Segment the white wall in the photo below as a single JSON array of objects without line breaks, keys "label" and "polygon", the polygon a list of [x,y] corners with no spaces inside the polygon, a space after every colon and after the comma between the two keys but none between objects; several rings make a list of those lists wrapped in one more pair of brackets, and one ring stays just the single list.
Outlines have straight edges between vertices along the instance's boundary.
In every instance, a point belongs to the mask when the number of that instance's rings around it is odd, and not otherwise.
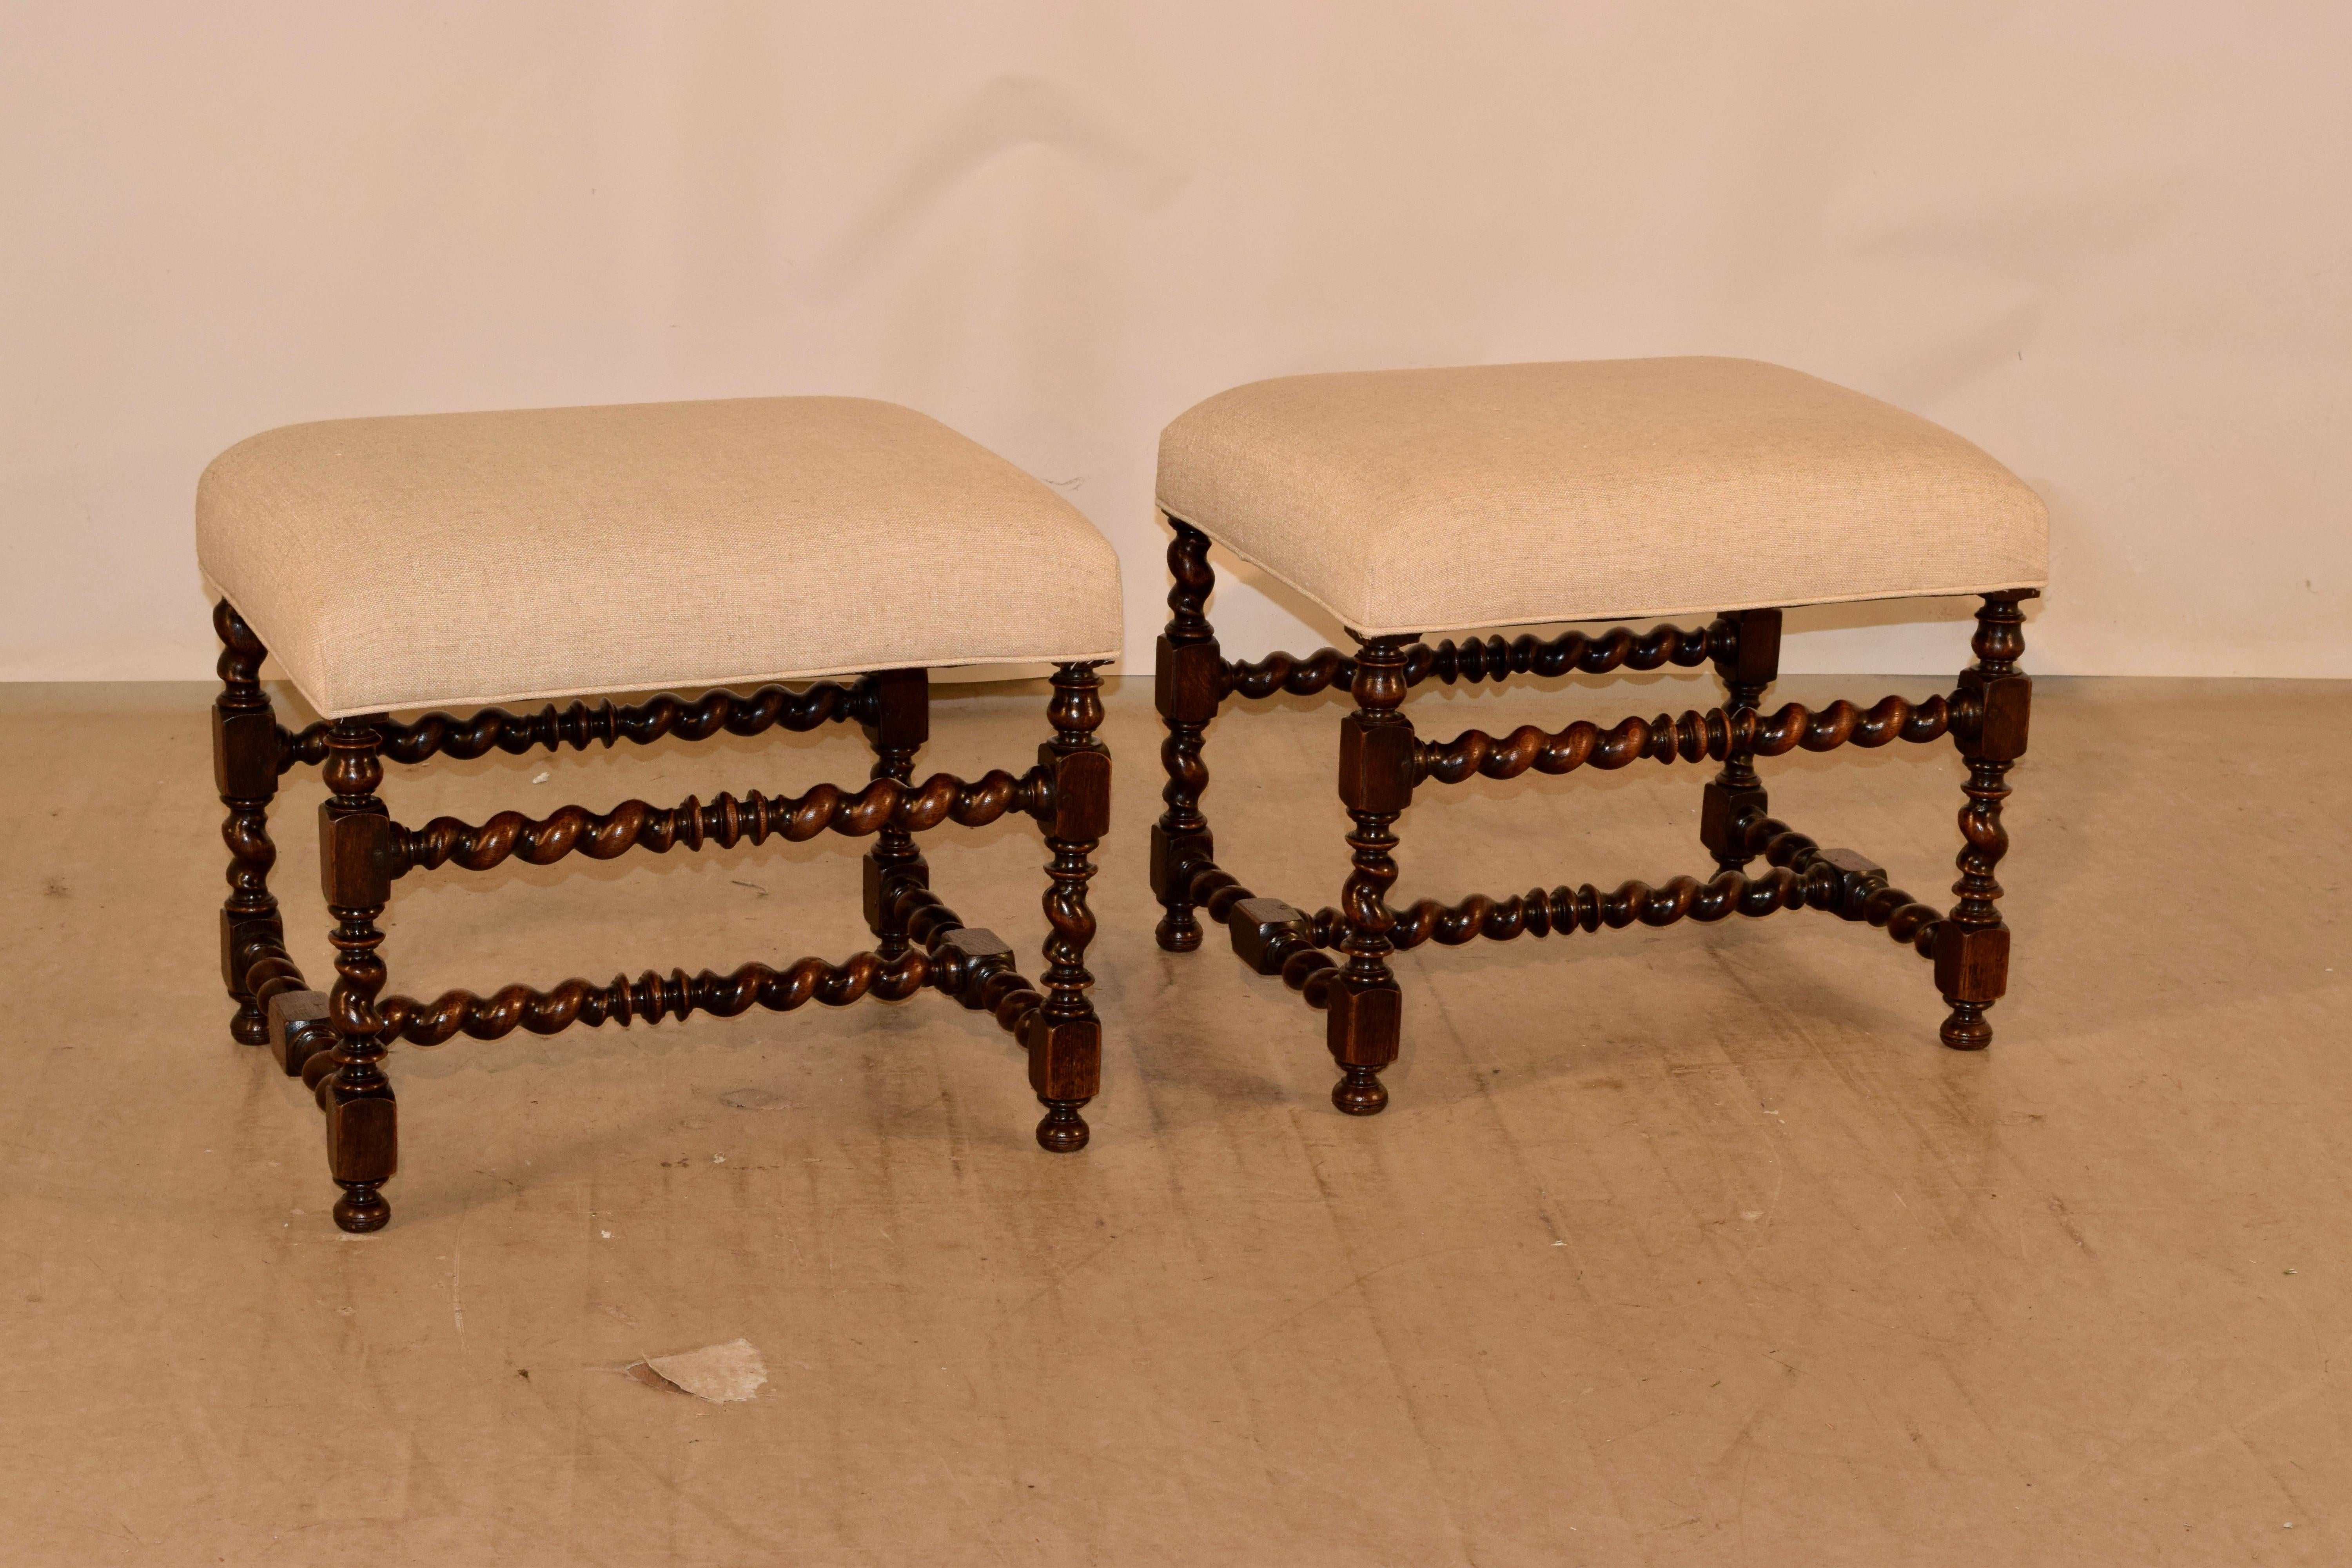
[{"label": "white wall", "polygon": [[[1118,542],[1127,562],[1133,668],[1146,668],[1164,585],[1150,487],[1155,431],[1188,404],[1232,383],[1314,369],[1691,352],[1785,362],[1912,407],[1975,438],[2041,489],[2053,508],[2056,585],[2035,618],[2032,665],[2047,672],[2352,675],[2352,563],[2346,450],[2352,347],[2352,5],[2131,0],[1952,5],[1399,4],[1400,0],[643,5],[231,0],[0,4],[0,678],[199,677],[213,657],[188,535],[194,479],[217,448],[273,424],[354,414],[818,391],[898,399],[941,416],[1064,488]],[[1819,615],[1790,647],[1790,668],[1946,670],[1958,656],[1958,605]],[[1227,647],[1307,647],[1330,637],[1243,587],[1219,600]]]}]

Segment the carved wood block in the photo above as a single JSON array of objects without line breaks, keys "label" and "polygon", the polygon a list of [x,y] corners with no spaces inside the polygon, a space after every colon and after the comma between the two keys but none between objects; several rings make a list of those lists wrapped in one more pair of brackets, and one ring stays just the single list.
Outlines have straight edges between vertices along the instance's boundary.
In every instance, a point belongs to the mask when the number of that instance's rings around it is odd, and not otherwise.
[{"label": "carved wood block", "polygon": [[1858,852],[1845,848],[1833,848],[1822,851],[1818,859],[1837,872],[1838,881],[1832,910],[1838,917],[1852,921],[1864,919],[1864,904],[1873,891],[1888,884],[1886,870]]},{"label": "carved wood block", "polygon": [[1030,1082],[1038,1098],[1048,1100],[1084,1100],[1092,1099],[1099,1090],[1099,1024],[1095,1018],[1047,1019],[1041,1009],[1030,1017],[1024,1042],[1027,1047]]},{"label": "carved wood block", "polygon": [[337,1089],[331,1079],[321,1085],[331,1174],[338,1182],[380,1184],[397,1172],[396,1100],[388,1086],[369,1093],[352,1095]]},{"label": "carved wood block", "polygon": [[1768,794],[1763,788],[1741,789],[1709,781],[1704,790],[1700,830],[1701,845],[1720,860],[1740,860],[1748,858],[1742,847],[1746,822],[1769,812]]},{"label": "carved wood block", "polygon": [[1355,989],[1343,977],[1331,984],[1328,994],[1327,1042],[1335,1060],[1347,1067],[1381,1068],[1396,1059],[1401,1032],[1401,993],[1393,984]]},{"label": "carved wood block", "polygon": [[268,708],[227,713],[215,707],[213,710],[212,738],[218,793],[226,797],[246,800],[268,800],[276,795],[278,747],[275,716]]},{"label": "carved wood block", "polygon": [[1225,920],[1234,952],[1259,975],[1279,974],[1283,962],[1303,945],[1312,945],[1311,922],[1303,912],[1276,899],[1255,898],[1235,902]]},{"label": "carved wood block", "polygon": [[1165,906],[1184,900],[1192,877],[1202,868],[1214,863],[1214,849],[1212,832],[1204,828],[1195,832],[1171,835],[1157,822],[1150,829],[1150,881],[1156,900]]},{"label": "carved wood block", "polygon": [[1039,763],[1055,771],[1053,818],[1045,825],[1049,837],[1085,842],[1099,841],[1108,832],[1110,810],[1110,757],[1106,751],[1080,751],[1056,755],[1050,743],[1039,746]]},{"label": "carved wood block", "polygon": [[220,912],[220,938],[223,978],[232,995],[246,995],[246,974],[262,947],[283,948],[282,919],[277,915],[236,917],[226,909]]},{"label": "carved wood block", "polygon": [[934,961],[948,967],[954,979],[950,993],[968,1011],[985,1008],[984,989],[988,976],[1013,967],[1013,949],[1010,943],[985,928],[961,928],[946,934],[931,950]]},{"label": "carved wood block", "polygon": [[875,719],[864,727],[877,750],[914,751],[928,742],[929,711],[927,668],[883,670],[875,674]]},{"label": "carved wood block", "polygon": [[311,1056],[334,1045],[335,1032],[330,1018],[328,994],[309,990],[280,992],[269,998],[267,1007],[269,1046],[286,1076],[299,1077]]},{"label": "carved wood block", "polygon": [[2004,994],[2010,949],[2010,931],[2004,926],[1968,928],[1948,920],[1937,924],[1933,956],[1937,989],[1948,999],[1983,1004],[1994,1002]]},{"label": "carved wood block", "polygon": [[1727,684],[1753,686],[1768,685],[1777,679],[1783,616],[1779,608],[1758,608],[1727,613],[1723,617],[1738,626],[1737,650],[1733,658],[1717,660],[1717,672]]},{"label": "carved wood block", "polygon": [[1206,723],[1218,711],[1221,657],[1216,640],[1177,645],[1163,636],[1158,639],[1154,683],[1155,703],[1160,716],[1171,723]]},{"label": "carved wood block", "polygon": [[335,908],[378,908],[389,900],[390,820],[381,810],[336,812],[331,802],[321,803],[320,821],[321,884],[327,904]]},{"label": "carved wood block", "polygon": [[1988,677],[1971,668],[1959,676],[1961,688],[1979,693],[1982,708],[1981,721],[1972,744],[1963,744],[1963,755],[1998,761],[2013,761],[2026,754],[2032,693],[2032,678],[2021,675]]},{"label": "carved wood block", "polygon": [[1351,811],[1388,815],[1401,814],[1412,800],[1414,732],[1409,722],[1373,722],[1364,712],[1351,710],[1342,721],[1339,771],[1339,795]]},{"label": "carved wood block", "polygon": [[868,929],[878,934],[882,929],[885,898],[894,884],[910,880],[926,889],[929,887],[928,861],[919,854],[909,859],[891,862],[887,868],[869,854],[862,858],[863,909]]}]

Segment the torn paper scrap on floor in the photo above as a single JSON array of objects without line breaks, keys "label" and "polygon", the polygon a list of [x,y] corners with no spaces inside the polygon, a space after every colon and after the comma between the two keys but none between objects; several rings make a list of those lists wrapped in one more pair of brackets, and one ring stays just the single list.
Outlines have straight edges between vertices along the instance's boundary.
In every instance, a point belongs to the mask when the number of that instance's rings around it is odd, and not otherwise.
[{"label": "torn paper scrap on floor", "polygon": [[751,1400],[767,1379],[761,1353],[744,1338],[733,1342],[664,1357],[648,1358],[625,1370],[638,1381],[719,1403]]}]

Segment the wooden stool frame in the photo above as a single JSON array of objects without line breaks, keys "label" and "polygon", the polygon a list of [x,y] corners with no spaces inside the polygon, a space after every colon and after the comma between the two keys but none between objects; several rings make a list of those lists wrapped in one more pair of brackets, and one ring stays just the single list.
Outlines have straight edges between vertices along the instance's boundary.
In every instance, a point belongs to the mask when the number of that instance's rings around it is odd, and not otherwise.
[{"label": "wooden stool frame", "polygon": [[[1097,662],[1057,665],[1046,713],[1054,732],[1022,775],[996,769],[970,783],[944,773],[913,784],[914,756],[929,737],[929,681],[924,668],[873,672],[852,683],[710,691],[690,703],[667,694],[637,706],[573,704],[526,715],[488,707],[463,720],[439,711],[405,725],[376,714],[315,723],[297,732],[279,726],[258,679],[265,647],[225,600],[213,616],[224,649],[212,731],[231,889],[220,917],[223,967],[237,1041],[268,1045],[287,1075],[303,1077],[324,1113],[337,1226],[356,1234],[383,1228],[391,1211],[379,1188],[396,1170],[396,1103],[382,1063],[394,1039],[436,1047],[461,1033],[478,1039],[634,1020],[850,1004],[868,994],[895,1002],[928,986],[992,1016],[1027,1049],[1030,1081],[1045,1110],[1035,1137],[1049,1152],[1076,1152],[1090,1137],[1080,1110],[1099,1089],[1099,1028],[1083,959],[1097,928],[1087,900],[1094,850],[1108,826],[1109,754],[1095,736],[1103,716]],[[864,860],[865,916],[879,944],[836,965],[804,957],[780,970],[751,963],[729,973],[650,973],[601,985],[572,978],[544,993],[512,984],[487,997],[455,990],[431,1002],[386,994],[378,920],[399,877],[447,865],[483,871],[512,857],[542,866],[575,853],[608,859],[627,851],[808,838],[824,831],[877,838]],[[505,811],[477,826],[444,816],[415,829],[393,821],[378,794],[384,757],[403,763],[605,744],[807,730],[849,720],[862,724],[877,758],[862,790],[821,784],[799,796],[728,795],[664,809],[633,799],[602,815],[571,805],[541,820]],[[1043,991],[1014,971],[1013,948],[990,931],[968,927],[934,895],[913,835],[948,821],[976,827],[1023,811],[1041,824],[1049,851]],[[267,816],[281,774],[319,763],[331,795],[320,807],[320,870],[338,973],[331,994],[311,990],[288,952],[268,876],[275,858]]]},{"label": "wooden stool frame", "polygon": [[[1842,700],[1816,712],[1792,703],[1767,715],[1757,707],[1777,673],[1782,612],[1759,608],[1723,614],[1706,626],[1442,642],[1433,647],[1405,637],[1361,637],[1353,659],[1328,647],[1304,659],[1279,652],[1256,661],[1225,661],[1203,609],[1214,584],[1206,534],[1172,516],[1171,617],[1158,646],[1155,700],[1164,722],[1165,811],[1152,829],[1150,873],[1164,914],[1154,933],[1162,950],[1190,952],[1202,944],[1198,909],[1228,929],[1235,952],[1260,975],[1276,975],[1327,1017],[1327,1044],[1340,1069],[1332,1102],[1349,1115],[1376,1115],[1389,1100],[1379,1073],[1398,1056],[1402,999],[1388,955],[1415,946],[1676,923],[1811,907],[1880,928],[1932,962],[1935,984],[1950,1008],[1939,1037],[1951,1049],[1983,1050],[1993,1037],[1986,1012],[2005,993],[2010,932],[2000,918],[1995,868],[2009,846],[2000,818],[2010,769],[2026,751],[2032,680],[2020,672],[2023,589],[1982,595],[1970,665],[1954,692],[1916,704],[1891,695],[1865,710]],[[1638,760],[1722,763],[1706,790],[1699,837],[1717,861],[1717,875],[1601,889],[1591,884],[1392,910],[1385,899],[1397,876],[1394,825],[1420,785],[1623,766]],[[1276,899],[1257,897],[1218,864],[1201,799],[1209,784],[1203,732],[1227,699],[1316,694],[1329,687],[1355,697],[1339,733],[1339,793],[1352,820],[1352,864],[1339,905],[1309,915]],[[1932,742],[1949,734],[1969,766],[1955,903],[1948,912],[1913,900],[1864,855],[1821,847],[1772,817],[1753,760],[1790,751]],[[1473,729],[1444,743],[1420,741],[1401,704],[1416,684],[1685,667],[1711,661],[1728,690],[1727,707],[1549,731],[1528,726],[1498,738]],[[1745,868],[1760,856],[1769,868],[1750,878]]]}]

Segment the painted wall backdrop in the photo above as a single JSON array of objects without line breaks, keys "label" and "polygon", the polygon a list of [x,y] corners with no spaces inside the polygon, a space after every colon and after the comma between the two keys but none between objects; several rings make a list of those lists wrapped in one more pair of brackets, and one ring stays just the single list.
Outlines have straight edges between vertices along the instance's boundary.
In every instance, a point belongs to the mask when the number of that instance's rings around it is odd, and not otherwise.
[{"label": "painted wall backdrop", "polygon": [[[1234,383],[1308,370],[1707,352],[1781,361],[1917,410],[1980,442],[2042,490],[2053,510],[2055,589],[2035,616],[2033,664],[2052,673],[2352,675],[2352,8],[2336,1],[2041,0],[2036,4],[1402,4],[1402,0],[661,5],[57,1],[0,8],[0,677],[201,678],[214,657],[189,537],[194,482],[213,453],[254,430],[313,417],[815,391],[877,395],[936,414],[1060,488],[1117,542],[1126,563],[1131,670],[1147,669],[1164,587],[1151,483],[1156,431],[1190,403]],[[1954,666],[1962,605],[1809,613],[1787,668],[1927,672]],[[1334,636],[1283,595],[1242,582],[1219,600],[1228,647],[1310,647]]]}]

